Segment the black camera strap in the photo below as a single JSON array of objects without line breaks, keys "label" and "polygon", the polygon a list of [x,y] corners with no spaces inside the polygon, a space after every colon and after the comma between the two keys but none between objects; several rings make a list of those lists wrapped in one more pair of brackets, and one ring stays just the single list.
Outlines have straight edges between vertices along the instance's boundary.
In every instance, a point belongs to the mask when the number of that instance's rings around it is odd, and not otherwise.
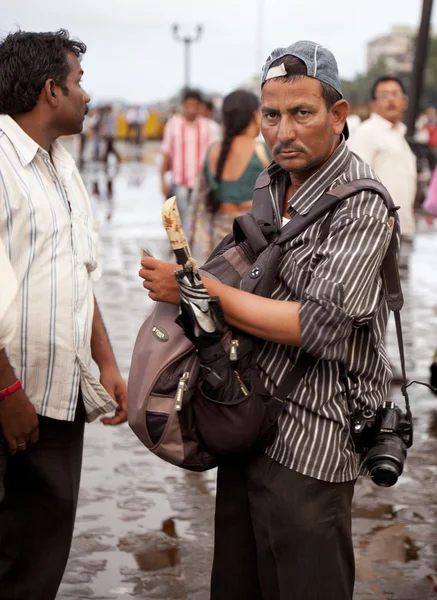
[{"label": "black camera strap", "polygon": [[406,372],[405,355],[404,348],[402,327],[401,320],[400,311],[394,311],[394,315],[399,351],[401,367],[402,381],[401,391],[405,399],[406,413],[407,418],[410,422],[412,417],[408,393],[407,390],[408,385]]},{"label": "black camera strap", "polygon": [[399,230],[398,221],[395,214],[399,207],[392,207],[389,211],[390,218],[389,222],[392,232],[391,238],[381,268],[382,277],[385,290],[387,305],[394,315],[401,369],[402,380],[401,391],[405,399],[406,415],[411,422],[411,412],[409,398],[407,390],[408,384],[406,370],[405,355],[401,317],[400,312],[404,303],[402,288],[400,280],[397,257],[397,250]]},{"label": "black camera strap", "polygon": [[435,393],[437,392],[436,388],[427,383],[414,380],[409,382],[407,379],[404,346],[400,310],[403,304],[403,297],[396,258],[394,252],[389,265],[383,264],[383,276],[387,299],[388,306],[393,311],[394,315],[398,345],[401,367],[402,382],[401,391],[405,399],[406,415],[407,419],[411,422],[412,416],[407,388],[414,384],[422,385],[428,388]]}]

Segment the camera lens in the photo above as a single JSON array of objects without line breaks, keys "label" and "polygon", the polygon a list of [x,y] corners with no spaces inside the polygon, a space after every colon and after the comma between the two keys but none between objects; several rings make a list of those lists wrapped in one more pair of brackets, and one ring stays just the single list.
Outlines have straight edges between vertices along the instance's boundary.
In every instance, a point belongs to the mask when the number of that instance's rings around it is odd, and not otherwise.
[{"label": "camera lens", "polygon": [[403,467],[407,454],[405,445],[401,438],[395,434],[380,434],[376,436],[375,443],[369,451],[366,457],[366,463],[371,475],[371,477],[375,484],[382,487],[391,487],[396,483],[403,470]]}]

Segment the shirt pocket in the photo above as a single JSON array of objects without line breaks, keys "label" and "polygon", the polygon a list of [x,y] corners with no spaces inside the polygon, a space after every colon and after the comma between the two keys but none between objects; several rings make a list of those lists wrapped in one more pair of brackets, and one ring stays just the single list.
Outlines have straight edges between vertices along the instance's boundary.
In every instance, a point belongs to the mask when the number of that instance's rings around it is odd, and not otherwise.
[{"label": "shirt pocket", "polygon": [[99,222],[93,219],[89,214],[77,212],[72,214],[72,224],[75,243],[77,260],[80,265],[84,265],[89,273],[95,272],[98,267],[98,244]]}]

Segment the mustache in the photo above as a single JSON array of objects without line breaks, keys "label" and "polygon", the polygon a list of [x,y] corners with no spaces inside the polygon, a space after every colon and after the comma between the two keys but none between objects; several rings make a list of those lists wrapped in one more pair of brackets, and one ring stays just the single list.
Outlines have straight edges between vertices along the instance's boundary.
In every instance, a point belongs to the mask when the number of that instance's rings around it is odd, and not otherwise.
[{"label": "mustache", "polygon": [[87,115],[89,111],[89,107],[88,104],[86,104],[85,109],[85,116]]},{"label": "mustache", "polygon": [[302,147],[289,142],[284,142],[282,143],[278,143],[273,149],[273,154],[278,154],[282,152],[305,152],[304,148],[302,148]]}]

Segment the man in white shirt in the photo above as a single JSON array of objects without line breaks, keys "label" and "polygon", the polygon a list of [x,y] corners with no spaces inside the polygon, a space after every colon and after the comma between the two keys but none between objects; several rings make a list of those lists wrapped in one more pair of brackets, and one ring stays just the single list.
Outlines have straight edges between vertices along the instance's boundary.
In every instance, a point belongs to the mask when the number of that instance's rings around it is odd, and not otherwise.
[{"label": "man in white shirt", "polygon": [[392,196],[395,203],[400,206],[399,213],[402,237],[400,266],[406,266],[408,256],[415,233],[415,218],[413,210],[417,185],[417,174],[416,159],[405,138],[406,127],[403,121],[408,102],[404,87],[401,81],[394,77],[386,76],[378,79],[372,87],[371,115],[369,119],[361,124],[352,134],[348,142],[349,148],[367,162],[376,172]]},{"label": "man in white shirt", "polygon": [[[18,284],[16,332],[0,355],[0,428],[8,445],[10,454],[4,479],[5,497],[0,507],[0,600],[54,600],[68,559],[74,524],[81,470],[84,423],[115,409],[116,415],[102,419],[105,424],[115,425],[126,420],[127,390],[119,372],[93,292],[93,282],[99,278],[98,249],[98,225],[93,219],[89,197],[72,158],[56,139],[61,136],[80,133],[90,98],[80,85],[83,73],[79,60],[87,49],[83,43],[69,39],[68,32],[62,30],[55,33],[34,33],[18,31],[0,41],[0,241]],[[100,370],[100,384],[90,372],[92,356]]]}]

